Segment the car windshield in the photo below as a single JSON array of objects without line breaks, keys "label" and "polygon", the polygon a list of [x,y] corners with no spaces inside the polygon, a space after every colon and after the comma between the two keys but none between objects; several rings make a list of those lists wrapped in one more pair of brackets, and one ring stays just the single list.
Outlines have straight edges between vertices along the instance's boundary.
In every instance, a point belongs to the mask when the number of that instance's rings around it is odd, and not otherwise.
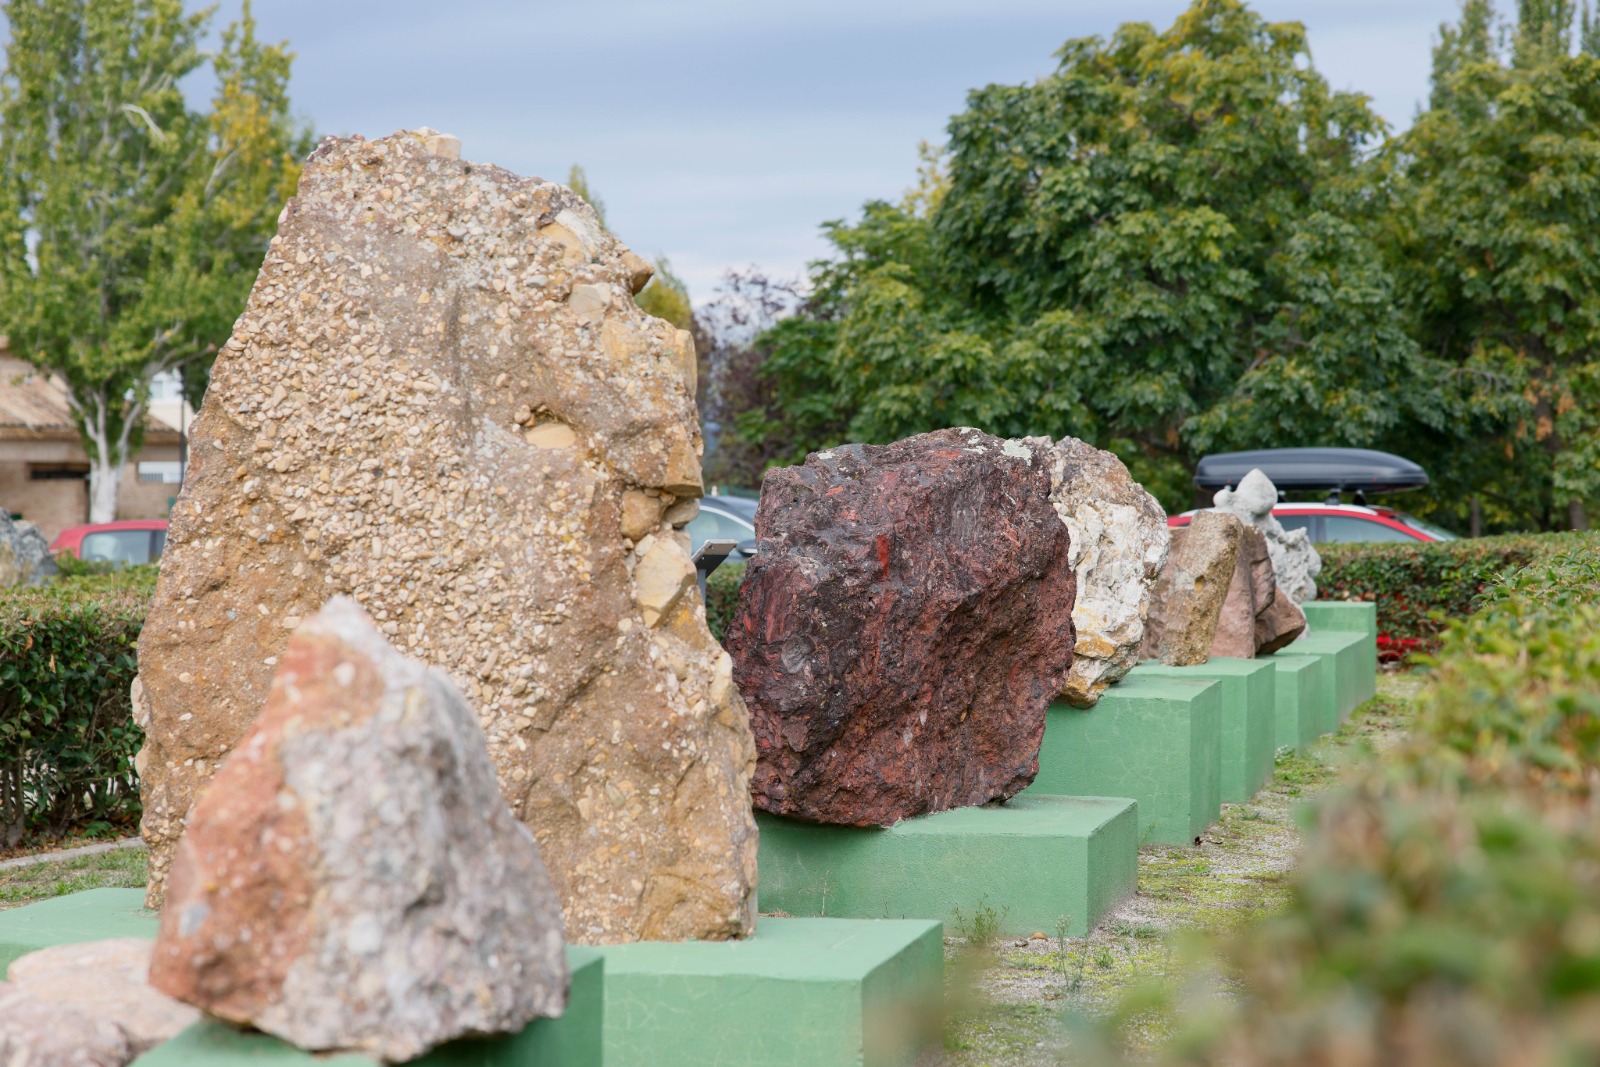
[{"label": "car windshield", "polygon": [[1440,526],[1420,519],[1407,513],[1394,512],[1393,517],[1408,526],[1428,534],[1437,540],[1446,541],[1451,541],[1459,539],[1458,535]]},{"label": "car windshield", "polygon": [[80,557],[86,561],[111,562],[117,564],[144,564],[151,560],[151,533],[147,530],[114,530],[89,533],[81,540]]},{"label": "car windshield", "polygon": [[691,552],[697,552],[706,541],[714,539],[725,539],[740,543],[753,539],[755,535],[753,525],[741,518],[721,509],[720,502],[714,504],[703,500],[699,515],[687,524],[686,529],[691,538]]}]

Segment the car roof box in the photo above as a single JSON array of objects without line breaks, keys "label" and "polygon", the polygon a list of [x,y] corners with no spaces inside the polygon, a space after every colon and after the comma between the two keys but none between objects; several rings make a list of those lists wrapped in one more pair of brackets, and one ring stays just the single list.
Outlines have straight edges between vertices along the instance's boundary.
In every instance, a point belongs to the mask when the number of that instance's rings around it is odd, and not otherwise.
[{"label": "car roof box", "polygon": [[1235,486],[1252,469],[1260,468],[1280,491],[1317,491],[1338,490],[1371,494],[1426,487],[1429,483],[1428,475],[1418,464],[1399,456],[1376,450],[1328,447],[1268,449],[1216,454],[1202,458],[1197,466],[1194,482],[1200,488],[1213,491]]}]

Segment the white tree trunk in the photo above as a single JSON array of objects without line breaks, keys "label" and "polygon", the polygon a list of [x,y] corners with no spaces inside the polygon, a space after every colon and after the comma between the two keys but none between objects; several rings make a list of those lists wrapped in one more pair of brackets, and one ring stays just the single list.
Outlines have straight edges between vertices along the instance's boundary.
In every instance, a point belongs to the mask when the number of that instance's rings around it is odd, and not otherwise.
[{"label": "white tree trunk", "polygon": [[91,458],[89,480],[89,521],[94,524],[115,521],[122,469],[122,464],[109,454],[113,442],[98,442],[97,454]]}]

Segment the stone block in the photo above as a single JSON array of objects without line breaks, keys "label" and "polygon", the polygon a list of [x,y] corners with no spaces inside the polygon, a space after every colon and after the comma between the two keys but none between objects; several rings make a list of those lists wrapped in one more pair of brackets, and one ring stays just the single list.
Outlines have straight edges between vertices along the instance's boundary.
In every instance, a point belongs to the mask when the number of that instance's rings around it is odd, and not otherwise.
[{"label": "stone block", "polygon": [[1137,666],[1123,681],[1108,689],[1092,709],[1079,709],[1061,701],[1050,707],[1039,760],[1040,772],[1024,795],[1128,797],[1137,801],[1140,843],[1190,845],[1220,814],[1222,687],[1217,681],[1147,675]]},{"label": "stone block", "polygon": [[1332,663],[1321,657],[1278,653],[1262,659],[1272,664],[1277,672],[1275,701],[1276,715],[1276,744],[1279,749],[1304,750],[1322,735],[1324,722],[1336,719],[1332,685]]},{"label": "stone block", "polygon": [[1370,640],[1365,647],[1369,666],[1368,674],[1372,676],[1375,696],[1375,681],[1378,668],[1377,641],[1378,627],[1375,603],[1354,601],[1310,601],[1301,606],[1307,616],[1310,632],[1320,631],[1360,632],[1367,634]]},{"label": "stone block", "polygon": [[[589,1066],[601,1062],[600,1031],[603,1009],[602,959],[597,950],[568,946],[567,957],[572,973],[567,1009],[560,1019],[537,1019],[518,1034],[492,1039],[465,1039],[444,1045],[414,1063],[431,1067],[495,1067],[527,1064]],[[8,967],[16,958],[41,948],[121,937],[155,937],[158,917],[143,907],[144,889],[96,889],[54,898],[0,913],[0,967]],[[223,1067],[232,1063],[316,1065],[322,1067],[369,1067],[379,1061],[363,1055],[314,1056],[264,1034],[247,1034],[213,1021],[203,1021],[136,1060],[139,1067],[168,1067],[181,1064],[196,1067]]]},{"label": "stone block", "polygon": [[[599,950],[569,945],[566,953],[571,976],[567,1007],[559,1019],[538,1018],[518,1033],[493,1037],[458,1039],[409,1062],[412,1067],[591,1067],[603,1061],[604,963]],[[317,1055],[294,1047],[268,1034],[242,1031],[208,1018],[136,1060],[135,1067],[230,1067],[247,1064],[256,1067],[275,1065],[313,1067],[375,1067],[383,1061],[361,1054]]]},{"label": "stone block", "polygon": [[1137,891],[1138,817],[1134,801],[1124,798],[1022,795],[1000,805],[956,809],[903,821],[890,828],[858,828],[826,825],[758,814],[761,842],[758,864],[761,907],[798,916],[940,919],[955,929],[982,905],[1000,912],[1000,933],[1021,936],[1053,929],[1058,916],[1068,916],[1073,936],[1086,936],[1104,914]]},{"label": "stone block", "polygon": [[1376,665],[1375,638],[1361,631],[1314,630],[1287,646],[1283,651],[1289,654],[1326,656],[1333,662],[1336,719],[1329,732],[1347,719],[1354,709],[1376,694]]},{"label": "stone block", "polygon": [[941,924],[933,921],[763,917],[753,936],[742,941],[686,943],[646,942],[604,947],[606,992],[604,1064],[608,1067],[697,1067],[709,1063],[731,1067],[900,1067],[939,1042],[942,1024],[944,962]]},{"label": "stone block", "polygon": [[1246,659],[1214,656],[1204,664],[1190,667],[1171,667],[1151,662],[1135,668],[1147,676],[1213,679],[1221,685],[1221,800],[1225,803],[1246,803],[1271,777],[1277,743],[1276,702],[1277,670],[1270,659]]}]

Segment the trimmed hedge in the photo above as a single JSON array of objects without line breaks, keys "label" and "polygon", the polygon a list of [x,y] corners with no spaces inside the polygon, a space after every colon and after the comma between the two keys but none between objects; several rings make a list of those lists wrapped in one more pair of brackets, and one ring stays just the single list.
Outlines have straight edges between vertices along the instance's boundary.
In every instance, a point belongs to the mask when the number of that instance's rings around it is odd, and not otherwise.
[{"label": "trimmed hedge", "polygon": [[132,719],[129,689],[136,672],[136,645],[157,572],[154,565],[105,574],[71,573],[42,588],[0,591],[0,846],[14,847],[29,837],[54,836],[85,824],[127,825],[140,815],[138,785],[132,761],[143,739]]},{"label": "trimmed hedge", "polygon": [[1480,592],[1478,612],[1448,624],[1408,740],[1317,803],[1286,913],[1241,935],[1227,951],[1245,992],[1234,1012],[1199,1012],[1165,1057],[1169,1063],[1235,1065],[1446,1063],[1539,1067],[1600,1062],[1600,605],[1600,535],[1564,537],[1561,550],[1493,580]]},{"label": "trimmed hedge", "polygon": [[1551,534],[1543,535],[1515,535],[1428,544],[1335,544],[1318,546],[1324,565],[1318,580],[1319,599],[1376,601],[1380,652],[1386,659],[1398,659],[1411,652],[1437,652],[1442,631],[1450,620],[1468,617],[1477,609],[1483,591],[1499,577],[1541,559],[1564,552],[1582,542],[1583,534]]}]

